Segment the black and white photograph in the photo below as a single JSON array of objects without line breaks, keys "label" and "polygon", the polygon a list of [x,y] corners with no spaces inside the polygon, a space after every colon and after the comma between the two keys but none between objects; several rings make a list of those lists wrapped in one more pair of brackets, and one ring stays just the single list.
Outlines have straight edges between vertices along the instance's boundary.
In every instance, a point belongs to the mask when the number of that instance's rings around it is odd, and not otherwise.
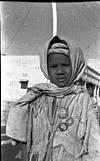
[{"label": "black and white photograph", "polygon": [[15,1],[0,1],[1,25],[1,102],[1,161],[100,161],[100,1],[66,2],[47,2]]}]

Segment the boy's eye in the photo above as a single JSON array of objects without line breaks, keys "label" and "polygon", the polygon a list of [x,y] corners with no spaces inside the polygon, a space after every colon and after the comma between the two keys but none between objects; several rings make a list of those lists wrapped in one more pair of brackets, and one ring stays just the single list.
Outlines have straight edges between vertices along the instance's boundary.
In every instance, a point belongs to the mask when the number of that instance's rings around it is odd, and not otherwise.
[{"label": "boy's eye", "polygon": [[53,65],[49,67],[53,68],[56,68],[58,66],[56,65]]},{"label": "boy's eye", "polygon": [[[69,64],[61,64],[62,67],[68,67],[72,65]],[[55,64],[56,65],[51,65],[50,68],[57,68],[59,66]]]},{"label": "boy's eye", "polygon": [[67,66],[67,64],[62,64],[62,66]]},{"label": "boy's eye", "polygon": [[62,64],[62,66],[67,67],[68,66],[72,66],[69,64]]}]

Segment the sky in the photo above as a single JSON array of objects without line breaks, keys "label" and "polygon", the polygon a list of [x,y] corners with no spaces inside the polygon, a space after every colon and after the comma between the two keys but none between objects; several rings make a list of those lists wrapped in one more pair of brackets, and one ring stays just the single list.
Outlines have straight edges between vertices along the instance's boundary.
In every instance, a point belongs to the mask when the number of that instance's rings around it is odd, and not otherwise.
[{"label": "sky", "polygon": [[[41,53],[41,48],[47,40],[51,38],[53,33],[53,24],[52,7],[51,3],[21,2],[9,2],[5,1],[7,2],[1,2],[1,52],[2,54],[6,54],[7,56],[14,55],[14,56],[21,55],[38,55],[40,51]],[[97,61],[96,70],[100,71],[100,44],[100,2],[96,2],[66,3],[56,3],[57,9],[57,33],[58,35],[62,35],[69,38],[82,48],[84,54],[87,61],[88,63],[88,60],[90,65],[92,68],[92,65],[93,59],[96,63]],[[93,67],[94,69],[94,64]]]}]

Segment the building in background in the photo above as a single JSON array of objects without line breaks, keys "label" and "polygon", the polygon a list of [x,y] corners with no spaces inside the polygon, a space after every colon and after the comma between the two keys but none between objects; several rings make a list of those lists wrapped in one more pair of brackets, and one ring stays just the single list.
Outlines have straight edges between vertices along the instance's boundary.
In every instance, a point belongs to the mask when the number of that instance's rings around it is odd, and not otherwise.
[{"label": "building in background", "polygon": [[27,87],[33,86],[35,84],[42,82],[46,82],[46,79],[40,69],[39,62],[39,56],[2,56],[1,59],[2,68],[1,75],[2,73],[1,82],[1,94],[2,92],[1,98],[2,104],[1,108],[2,120],[2,125],[4,125],[6,124],[7,116],[10,106],[9,107],[10,103],[11,103],[15,101],[25,94],[27,91]]},{"label": "building in background", "polygon": [[87,82],[89,82],[93,83],[95,85],[94,96],[96,97],[100,97],[100,73],[98,72],[94,69],[87,65],[87,67],[84,73],[83,78],[87,84]]}]

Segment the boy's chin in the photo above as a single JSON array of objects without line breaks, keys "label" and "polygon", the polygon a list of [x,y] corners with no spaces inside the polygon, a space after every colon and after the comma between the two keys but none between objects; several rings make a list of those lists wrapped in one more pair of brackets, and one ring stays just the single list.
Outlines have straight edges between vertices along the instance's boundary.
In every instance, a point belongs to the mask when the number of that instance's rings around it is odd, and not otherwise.
[{"label": "boy's chin", "polygon": [[67,83],[61,82],[63,83],[59,83],[55,84],[60,88],[62,88],[66,87]]}]

